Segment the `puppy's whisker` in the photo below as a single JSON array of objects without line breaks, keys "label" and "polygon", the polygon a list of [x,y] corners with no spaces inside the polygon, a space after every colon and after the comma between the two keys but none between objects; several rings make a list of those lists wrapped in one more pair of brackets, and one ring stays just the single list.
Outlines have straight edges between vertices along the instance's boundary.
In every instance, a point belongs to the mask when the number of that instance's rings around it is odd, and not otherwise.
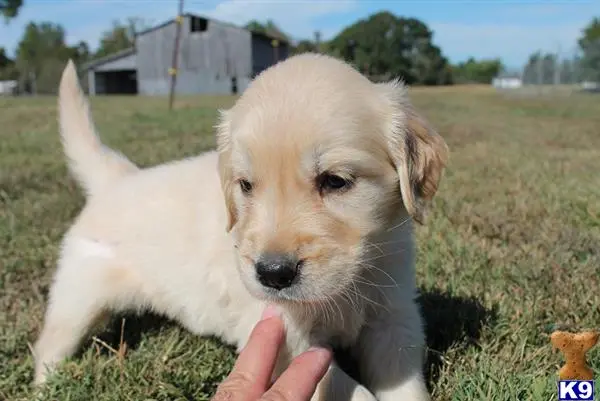
[{"label": "puppy's whisker", "polygon": [[407,242],[410,242],[405,239],[397,239],[395,240],[386,241],[376,242],[367,242],[367,244],[369,244],[379,246],[393,244],[409,243]]},{"label": "puppy's whisker", "polygon": [[320,302],[317,304],[318,306],[321,310],[320,317],[321,315],[324,319],[326,325],[327,324],[329,320],[329,302],[326,298],[323,302]]},{"label": "puppy's whisker", "polygon": [[329,322],[330,318],[330,312],[333,313],[332,309],[331,308],[331,301],[327,295],[321,302],[316,303],[315,307],[319,307],[320,311],[318,315],[319,316],[323,319],[326,326]]},{"label": "puppy's whisker", "polygon": [[372,281],[366,279],[362,280],[358,277],[353,280],[357,283],[366,285],[377,288],[398,288],[398,285],[392,285],[378,284]]},{"label": "puppy's whisker", "polygon": [[347,291],[353,291],[352,293],[355,295],[368,303],[384,309],[387,310],[387,306],[381,304],[369,298],[360,292],[358,291],[354,291],[348,287]]},{"label": "puppy's whisker", "polygon": [[384,252],[378,244],[372,243],[368,241],[367,240],[366,245],[377,249],[382,255]]},{"label": "puppy's whisker", "polygon": [[[357,311],[358,313],[359,308],[362,309],[362,305],[359,304],[359,300],[358,298],[354,298],[354,300],[356,304]],[[359,290],[356,284],[356,282],[353,282],[354,291],[357,292],[359,292]]]},{"label": "puppy's whisker", "polygon": [[365,262],[368,262],[380,259],[386,257],[400,254],[403,252],[405,252],[405,249],[400,249],[398,250],[384,254],[375,256],[370,258],[364,259]]},{"label": "puppy's whisker", "polygon": [[331,313],[332,322],[338,319],[335,319],[338,317],[335,309],[337,309],[337,312],[339,312],[339,317],[341,318],[342,326],[342,328],[345,324],[344,317],[344,315],[339,305],[336,301],[332,296],[328,296],[329,304],[331,305],[331,309],[332,315]]},{"label": "puppy's whisker", "polygon": [[342,297],[347,300],[348,300],[349,303],[351,308],[353,309],[355,313],[359,314],[361,308],[359,304],[359,300],[353,296],[358,290],[354,281],[351,282],[353,289],[348,287],[342,293]]},{"label": "puppy's whisker", "polygon": [[324,307],[321,302],[314,304],[310,304],[311,315],[310,318],[313,319],[316,317],[325,315],[324,314]]},{"label": "puppy's whisker", "polygon": [[409,216],[400,223],[399,224],[388,229],[387,232],[389,232],[401,227],[409,221],[410,221],[411,217]]},{"label": "puppy's whisker", "polygon": [[380,285],[373,282],[369,280],[365,277],[357,276],[359,277],[355,277],[355,283],[366,285],[369,285],[375,288],[381,295],[386,301],[388,304],[390,303],[385,291],[381,288],[398,288],[398,284],[386,286],[387,285]]},{"label": "puppy's whisker", "polygon": [[326,299],[324,302],[319,302],[317,305],[320,310],[319,312],[319,316],[322,316],[324,319],[326,325],[328,321],[328,303]]},{"label": "puppy's whisker", "polygon": [[370,264],[365,261],[360,263],[360,266],[365,268],[368,270],[375,270],[379,271],[389,278],[391,282],[392,282],[394,286],[399,287],[399,285],[393,277],[388,273],[382,269],[374,265]]},{"label": "puppy's whisker", "polygon": [[[355,313],[358,313],[359,308],[357,303],[356,305],[355,301],[357,300],[353,300],[351,289],[350,287],[345,287],[343,291],[341,292],[339,296],[346,304],[352,308]],[[341,323],[344,325],[344,322]]]},{"label": "puppy's whisker", "polygon": [[342,327],[346,326],[345,325],[345,321],[344,316],[345,315],[340,306],[333,297],[329,296],[330,299],[333,305],[337,308],[339,313],[339,317],[341,317],[342,323]]}]

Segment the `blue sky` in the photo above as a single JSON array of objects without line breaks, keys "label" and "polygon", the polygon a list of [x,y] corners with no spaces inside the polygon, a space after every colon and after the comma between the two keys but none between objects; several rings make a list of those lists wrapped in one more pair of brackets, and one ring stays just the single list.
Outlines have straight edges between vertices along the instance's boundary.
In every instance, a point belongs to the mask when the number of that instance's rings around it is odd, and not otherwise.
[{"label": "blue sky", "polygon": [[[455,0],[299,0],[186,0],[184,11],[198,13],[237,24],[243,24],[251,19],[272,19],[283,29],[296,38],[312,37],[314,30],[321,30],[325,39],[330,38],[346,26],[377,11],[387,10],[399,15],[417,18],[426,23],[434,32],[434,41],[452,62],[462,61],[471,56],[478,58],[500,57],[510,67],[522,67],[530,53],[538,49],[549,51],[560,51],[563,55],[572,54],[582,29],[594,15],[600,16],[600,0],[527,1]],[[95,49],[103,31],[110,27],[112,20],[136,16],[156,24],[171,18],[177,11],[177,0],[25,0],[20,16],[7,24],[0,22],[0,44],[12,54],[28,21],[50,21],[62,24],[66,31],[69,44],[84,39]]]}]

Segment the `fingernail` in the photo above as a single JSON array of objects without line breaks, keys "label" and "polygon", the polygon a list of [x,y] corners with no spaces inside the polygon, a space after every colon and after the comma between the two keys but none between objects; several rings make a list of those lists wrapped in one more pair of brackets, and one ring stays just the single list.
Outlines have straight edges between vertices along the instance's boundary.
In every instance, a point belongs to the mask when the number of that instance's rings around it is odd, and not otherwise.
[{"label": "fingernail", "polygon": [[278,308],[276,306],[269,304],[264,310],[261,317],[261,320],[265,320],[271,318],[271,317],[280,316],[280,312]]}]

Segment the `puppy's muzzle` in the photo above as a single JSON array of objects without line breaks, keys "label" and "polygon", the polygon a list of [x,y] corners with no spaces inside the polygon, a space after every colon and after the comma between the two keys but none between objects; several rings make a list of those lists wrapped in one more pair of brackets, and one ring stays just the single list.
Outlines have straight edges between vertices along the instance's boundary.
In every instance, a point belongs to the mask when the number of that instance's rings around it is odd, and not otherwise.
[{"label": "puppy's muzzle", "polygon": [[286,254],[263,254],[255,265],[256,274],[258,280],[263,286],[279,290],[289,287],[294,283],[303,264],[303,260],[299,260],[294,256]]}]

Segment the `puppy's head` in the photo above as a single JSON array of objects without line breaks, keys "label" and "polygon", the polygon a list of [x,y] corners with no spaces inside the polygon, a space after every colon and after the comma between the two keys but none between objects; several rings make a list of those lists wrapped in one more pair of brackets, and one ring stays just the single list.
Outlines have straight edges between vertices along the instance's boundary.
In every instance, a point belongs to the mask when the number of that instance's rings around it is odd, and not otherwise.
[{"label": "puppy's head", "polygon": [[240,273],[247,287],[255,296],[273,301],[320,302],[346,290],[360,271],[370,237],[409,216],[421,223],[427,202],[435,195],[447,157],[445,141],[410,106],[402,83],[374,84],[343,62],[324,56],[306,54],[291,58],[270,68],[254,80],[233,108],[222,113],[218,131],[219,169],[228,212],[227,230],[232,232],[239,257]]}]

